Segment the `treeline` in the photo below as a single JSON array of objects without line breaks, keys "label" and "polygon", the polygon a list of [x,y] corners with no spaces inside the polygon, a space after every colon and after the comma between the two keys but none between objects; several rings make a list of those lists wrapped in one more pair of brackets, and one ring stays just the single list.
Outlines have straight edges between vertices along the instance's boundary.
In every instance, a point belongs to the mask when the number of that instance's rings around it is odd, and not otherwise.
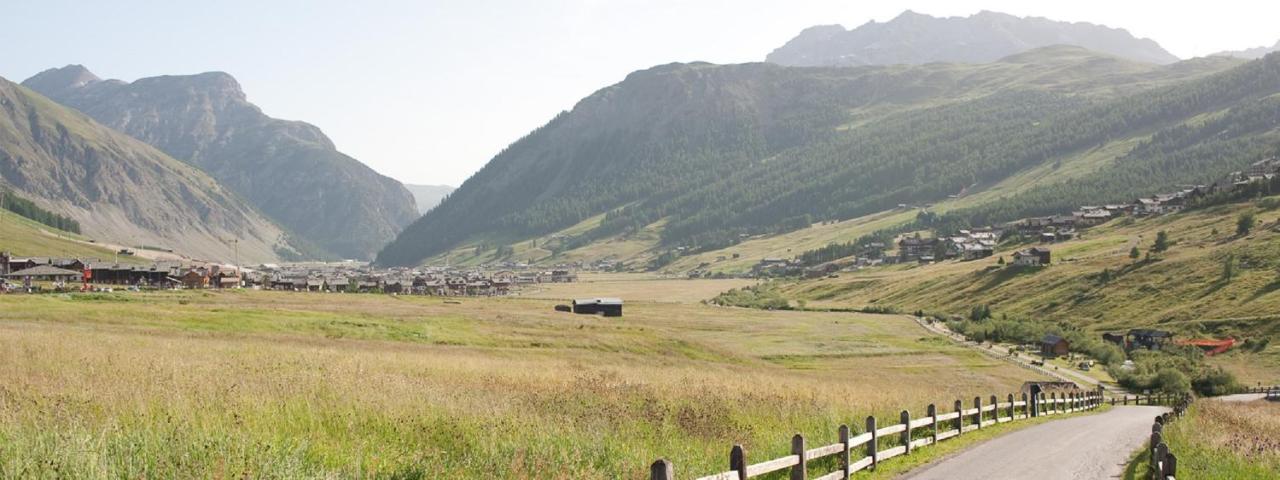
[{"label": "treeline", "polygon": [[55,213],[37,206],[34,202],[17,195],[10,190],[4,189],[1,194],[4,209],[47,226],[61,230],[77,234],[81,233],[81,228],[78,222],[72,218]]}]

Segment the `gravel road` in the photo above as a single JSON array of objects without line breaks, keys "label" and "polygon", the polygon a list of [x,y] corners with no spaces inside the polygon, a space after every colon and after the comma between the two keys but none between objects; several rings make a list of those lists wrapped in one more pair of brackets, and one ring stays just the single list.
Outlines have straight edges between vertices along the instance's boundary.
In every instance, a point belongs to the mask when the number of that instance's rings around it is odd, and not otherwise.
[{"label": "gravel road", "polygon": [[1010,479],[1065,480],[1111,479],[1120,477],[1130,457],[1149,437],[1154,417],[1169,409],[1156,406],[1118,406],[1105,413],[1053,421],[1020,430],[988,441],[955,455],[908,473],[903,478],[917,480],[945,479],[950,480],[991,480]]}]

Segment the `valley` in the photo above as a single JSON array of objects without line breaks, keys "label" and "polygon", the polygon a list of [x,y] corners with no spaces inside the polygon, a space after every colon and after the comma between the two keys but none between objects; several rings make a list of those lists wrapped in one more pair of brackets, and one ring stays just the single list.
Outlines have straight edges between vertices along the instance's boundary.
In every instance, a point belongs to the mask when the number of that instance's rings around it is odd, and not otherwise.
[{"label": "valley", "polygon": [[[1280,45],[1256,19],[1272,18],[1274,7],[1212,8],[1071,5],[1070,21],[1035,16],[1047,6],[1026,4],[1014,15],[958,4],[937,17],[895,5],[735,3],[731,9],[659,0],[636,5],[401,3],[383,9],[318,3],[300,11],[271,3],[59,8],[22,4],[0,41],[19,45],[0,79],[0,478],[292,478],[741,479],[1266,478],[1280,461],[1274,435],[1280,387]],[[1091,20],[1133,19],[1132,31]]]}]

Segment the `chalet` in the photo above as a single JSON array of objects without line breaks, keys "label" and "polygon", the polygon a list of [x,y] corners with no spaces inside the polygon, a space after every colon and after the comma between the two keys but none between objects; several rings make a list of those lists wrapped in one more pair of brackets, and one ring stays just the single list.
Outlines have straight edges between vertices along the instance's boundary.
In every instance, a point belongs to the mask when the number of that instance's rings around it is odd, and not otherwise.
[{"label": "chalet", "polygon": [[898,243],[900,259],[905,262],[919,259],[924,256],[932,256],[942,242],[936,238],[922,238],[917,235],[901,238]]},{"label": "chalet", "polygon": [[569,283],[578,281],[578,276],[568,270],[562,269],[558,269],[551,272],[551,283]]},{"label": "chalet", "polygon": [[1076,219],[1076,224],[1083,227],[1096,226],[1111,220],[1115,214],[1110,210],[1104,208],[1092,207],[1088,207],[1091,209],[1074,212],[1073,215]]},{"label": "chalet", "polygon": [[1050,334],[1043,337],[1040,343],[1040,352],[1043,357],[1048,358],[1053,358],[1068,354],[1070,345],[1067,340],[1059,336]]},{"label": "chalet", "polygon": [[320,292],[326,290],[326,284],[324,278],[307,278],[305,281],[305,287],[306,291],[311,292]]},{"label": "chalet", "polygon": [[1247,177],[1265,177],[1269,175],[1275,175],[1280,174],[1280,158],[1275,157],[1271,157],[1251,164],[1243,173]]},{"label": "chalet", "polygon": [[622,316],[623,301],[618,298],[592,298],[588,299],[579,299],[573,300],[572,305],[573,313],[580,314],[601,314],[606,317],[618,317]]},{"label": "chalet", "polygon": [[1013,260],[1012,264],[1018,266],[1041,266],[1051,264],[1051,253],[1049,249],[1037,247],[1018,251],[1013,254]]},{"label": "chalet", "polygon": [[1150,350],[1159,350],[1172,339],[1173,334],[1166,331],[1150,329],[1133,329],[1128,332],[1126,336],[1126,345],[1128,349],[1133,349],[1142,348]]},{"label": "chalet", "polygon": [[210,276],[207,270],[203,268],[192,268],[179,277],[180,282],[184,288],[191,289],[201,289],[210,287]]},{"label": "chalet", "polygon": [[6,278],[15,279],[22,279],[28,283],[31,281],[47,281],[65,283],[74,282],[78,282],[84,277],[82,272],[55,267],[51,265],[38,265],[33,267],[20,270],[5,275]]},{"label": "chalet", "polygon": [[329,291],[337,293],[344,293],[348,291],[351,283],[350,279],[341,275],[337,275],[326,279],[326,281]]}]

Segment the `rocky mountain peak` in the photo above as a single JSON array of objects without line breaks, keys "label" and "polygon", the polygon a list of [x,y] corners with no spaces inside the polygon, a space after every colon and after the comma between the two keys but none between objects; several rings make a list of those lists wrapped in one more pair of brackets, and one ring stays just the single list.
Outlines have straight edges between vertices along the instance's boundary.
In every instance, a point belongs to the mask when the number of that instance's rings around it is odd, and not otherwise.
[{"label": "rocky mountain peak", "polygon": [[99,77],[82,65],[75,64],[62,67],[45,70],[22,83],[28,87],[38,91],[51,92],[63,92],[84,87],[84,86],[102,81]]}]

